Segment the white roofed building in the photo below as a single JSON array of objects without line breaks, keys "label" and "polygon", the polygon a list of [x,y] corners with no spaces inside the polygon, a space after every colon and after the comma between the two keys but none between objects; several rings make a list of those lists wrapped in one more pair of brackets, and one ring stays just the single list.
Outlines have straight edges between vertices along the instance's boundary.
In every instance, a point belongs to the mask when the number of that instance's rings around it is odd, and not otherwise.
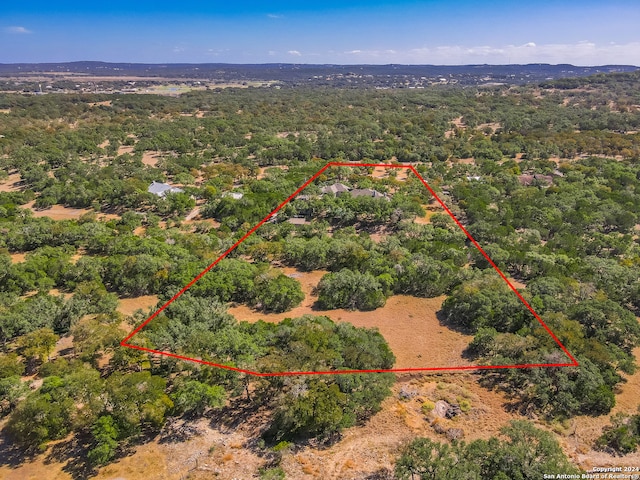
[{"label": "white roofed building", "polygon": [[156,195],[159,197],[163,198],[169,193],[181,193],[185,191],[177,187],[172,186],[166,183],[159,182],[153,181],[151,185],[148,188],[148,192]]}]

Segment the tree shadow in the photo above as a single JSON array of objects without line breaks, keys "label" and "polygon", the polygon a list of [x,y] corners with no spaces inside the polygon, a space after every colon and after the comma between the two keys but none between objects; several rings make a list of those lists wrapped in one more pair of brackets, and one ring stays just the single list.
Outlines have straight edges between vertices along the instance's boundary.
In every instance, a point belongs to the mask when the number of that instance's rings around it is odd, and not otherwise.
[{"label": "tree shadow", "polygon": [[222,408],[209,411],[206,416],[210,421],[211,426],[219,429],[222,433],[229,434],[234,432],[241,426],[246,425],[249,418],[251,419],[253,425],[259,428],[259,425],[264,422],[265,417],[268,413],[262,402],[258,402],[242,397],[232,399],[228,405]]},{"label": "tree shadow", "polygon": [[[468,328],[454,322],[446,318],[441,309],[436,313],[436,317],[440,325],[443,326],[452,331],[466,335],[473,335],[475,332]],[[461,357],[466,360],[472,361],[476,361],[479,357],[467,346],[461,353]]]},{"label": "tree shadow", "polygon": [[517,413],[517,414],[530,417],[532,413],[530,406],[515,397],[513,392],[505,384],[506,377],[510,372],[506,371],[495,370],[495,371],[486,370],[482,372],[474,372],[475,380],[479,386],[490,392],[498,392],[504,395],[504,400],[503,407],[507,413]]},{"label": "tree shadow", "polygon": [[0,466],[7,466],[11,468],[16,468],[25,463],[33,460],[41,453],[35,449],[26,449],[18,445],[10,438],[8,434],[3,431],[0,431]]},{"label": "tree shadow", "polygon": [[[44,460],[44,464],[64,463],[62,470],[70,475],[73,480],[82,480],[93,477],[97,472],[97,467],[93,466],[88,462],[87,455],[92,446],[92,436],[89,434],[76,434],[70,439],[56,444],[51,447]],[[116,454],[108,463],[110,464],[135,453],[136,447],[147,443],[151,441],[155,438],[155,433],[151,432],[142,432],[139,437],[129,439],[118,446]]]},{"label": "tree shadow", "polygon": [[44,455],[43,464],[48,465],[55,463],[66,464],[61,468],[75,480],[80,480],[88,478],[95,472],[92,468],[89,468],[86,459],[86,454],[89,448],[88,437],[75,436],[69,440],[65,440],[55,443],[44,453],[35,448],[24,448],[15,443],[5,432],[0,432],[0,465],[9,467],[15,469],[30,462],[35,461],[38,456]]},{"label": "tree shadow", "polygon": [[44,462],[45,464],[60,463],[64,463],[62,470],[67,473],[75,480],[79,480],[89,478],[95,471],[94,467],[90,467],[87,461],[87,453],[90,447],[90,438],[85,435],[75,435],[70,440],[58,443],[52,446],[47,454]]},{"label": "tree shadow", "polygon": [[197,436],[201,436],[202,432],[194,423],[202,417],[197,415],[185,416],[178,418],[171,417],[167,419],[160,433],[159,443],[163,444],[182,443],[190,440]]},{"label": "tree shadow", "polygon": [[365,480],[391,480],[395,478],[392,470],[386,467],[383,467],[371,473],[362,478]]},{"label": "tree shadow", "polygon": [[327,310],[322,308],[320,303],[319,300],[315,300],[311,306],[311,310],[314,312],[318,312],[322,311],[326,312]]}]

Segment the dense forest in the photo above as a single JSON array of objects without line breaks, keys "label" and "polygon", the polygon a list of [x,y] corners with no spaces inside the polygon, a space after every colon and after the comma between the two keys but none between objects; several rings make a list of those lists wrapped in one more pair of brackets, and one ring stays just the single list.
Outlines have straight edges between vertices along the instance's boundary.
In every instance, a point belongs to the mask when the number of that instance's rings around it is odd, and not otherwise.
[{"label": "dense forest", "polygon": [[[193,419],[238,402],[266,410],[269,420],[260,435],[264,449],[311,440],[332,443],[345,428],[366,423],[389,396],[396,377],[389,373],[255,378],[241,372],[389,370],[397,358],[378,328],[357,327],[330,317],[335,309],[375,312],[396,294],[424,298],[447,296],[439,315],[448,328],[474,336],[464,355],[482,366],[567,362],[567,357],[476,248],[413,174],[401,178],[400,169],[376,177],[373,167],[330,167],[135,336],[133,344],[229,366],[219,369],[119,346],[122,339],[248,232],[329,161],[412,164],[503,272],[524,285],[519,291],[574,356],[580,366],[486,371],[477,376],[482,386],[506,393],[521,414],[546,422],[610,413],[618,387],[638,367],[632,350],[640,345],[640,219],[640,74],[624,73],[544,82],[539,85],[460,88],[440,85],[421,90],[361,90],[300,87],[282,90],[259,88],[194,91],[174,98],[151,95],[0,95],[0,183],[0,252],[0,410],[3,430],[19,452],[45,451],[52,440],[82,437],[88,471],[127,453],[129,447],[151,439],[171,418]],[[506,427],[501,438],[448,445],[418,439],[404,450],[394,473],[399,478],[446,478],[452,464],[476,478],[536,478],[549,467],[573,470],[550,435],[523,422]],[[248,322],[229,313],[229,305],[245,305],[263,314],[288,312],[305,300],[302,285],[282,268],[325,272],[315,289],[317,313],[278,322]],[[638,416],[615,416],[595,447],[620,453],[634,452],[640,439]],[[151,295],[158,298],[157,308],[126,315],[118,310],[119,300]],[[500,467],[514,452],[526,463],[542,455],[544,462],[519,476]],[[55,207],[83,210],[77,218],[55,220],[46,216]],[[154,180],[180,188],[160,196],[147,190]],[[327,193],[327,187],[338,185],[365,195]],[[432,209],[428,224],[414,222]]]}]

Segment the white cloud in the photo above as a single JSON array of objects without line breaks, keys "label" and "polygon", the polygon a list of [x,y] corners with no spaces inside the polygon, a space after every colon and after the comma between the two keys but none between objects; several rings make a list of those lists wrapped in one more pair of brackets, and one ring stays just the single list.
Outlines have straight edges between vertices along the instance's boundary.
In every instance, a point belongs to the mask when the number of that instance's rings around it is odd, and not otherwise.
[{"label": "white cloud", "polygon": [[277,52],[273,50],[269,50],[268,53],[269,56],[274,56],[278,53]]},{"label": "white cloud", "polygon": [[443,64],[449,65],[482,63],[493,64],[506,64],[546,63],[555,64],[566,63],[581,65],[625,64],[640,65],[640,42],[633,42],[625,44],[608,43],[598,44],[587,40],[574,43],[550,44],[540,44],[529,42],[519,45],[478,45],[474,46],[456,45],[438,45],[400,50],[389,49],[383,50],[353,50],[340,53],[332,52],[327,54],[327,61],[370,63]]},{"label": "white cloud", "polygon": [[[206,50],[206,55],[213,56],[218,56],[225,53],[229,52],[229,49],[215,48],[210,48]],[[175,48],[174,51],[176,51]]]},{"label": "white cloud", "polygon": [[14,34],[28,34],[33,33],[33,32],[22,26],[10,26],[5,28],[5,32],[7,33]]},{"label": "white cloud", "polygon": [[299,56],[303,55],[297,50],[289,50],[287,53],[290,55],[295,56]]},{"label": "white cloud", "polygon": [[277,14],[273,14],[269,13],[268,15],[267,13],[267,17],[271,19],[278,19],[283,18],[283,15]]}]

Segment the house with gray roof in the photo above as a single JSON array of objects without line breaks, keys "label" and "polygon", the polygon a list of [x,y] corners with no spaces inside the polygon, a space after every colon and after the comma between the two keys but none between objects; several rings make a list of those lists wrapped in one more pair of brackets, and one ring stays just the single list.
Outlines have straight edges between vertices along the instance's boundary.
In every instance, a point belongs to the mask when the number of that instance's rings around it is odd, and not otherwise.
[{"label": "house with gray roof", "polygon": [[328,186],[322,187],[321,192],[324,194],[331,194],[335,196],[339,194],[349,192],[350,188],[345,185],[341,183],[335,183],[335,184]]},{"label": "house with gray roof", "polygon": [[156,195],[159,197],[163,198],[169,193],[181,193],[185,191],[177,187],[172,186],[166,183],[159,182],[153,181],[151,185],[148,188],[148,192]]},{"label": "house with gray roof", "polygon": [[372,189],[355,189],[350,191],[351,196],[355,198],[361,197],[384,198],[388,200],[390,199],[384,194]]}]

